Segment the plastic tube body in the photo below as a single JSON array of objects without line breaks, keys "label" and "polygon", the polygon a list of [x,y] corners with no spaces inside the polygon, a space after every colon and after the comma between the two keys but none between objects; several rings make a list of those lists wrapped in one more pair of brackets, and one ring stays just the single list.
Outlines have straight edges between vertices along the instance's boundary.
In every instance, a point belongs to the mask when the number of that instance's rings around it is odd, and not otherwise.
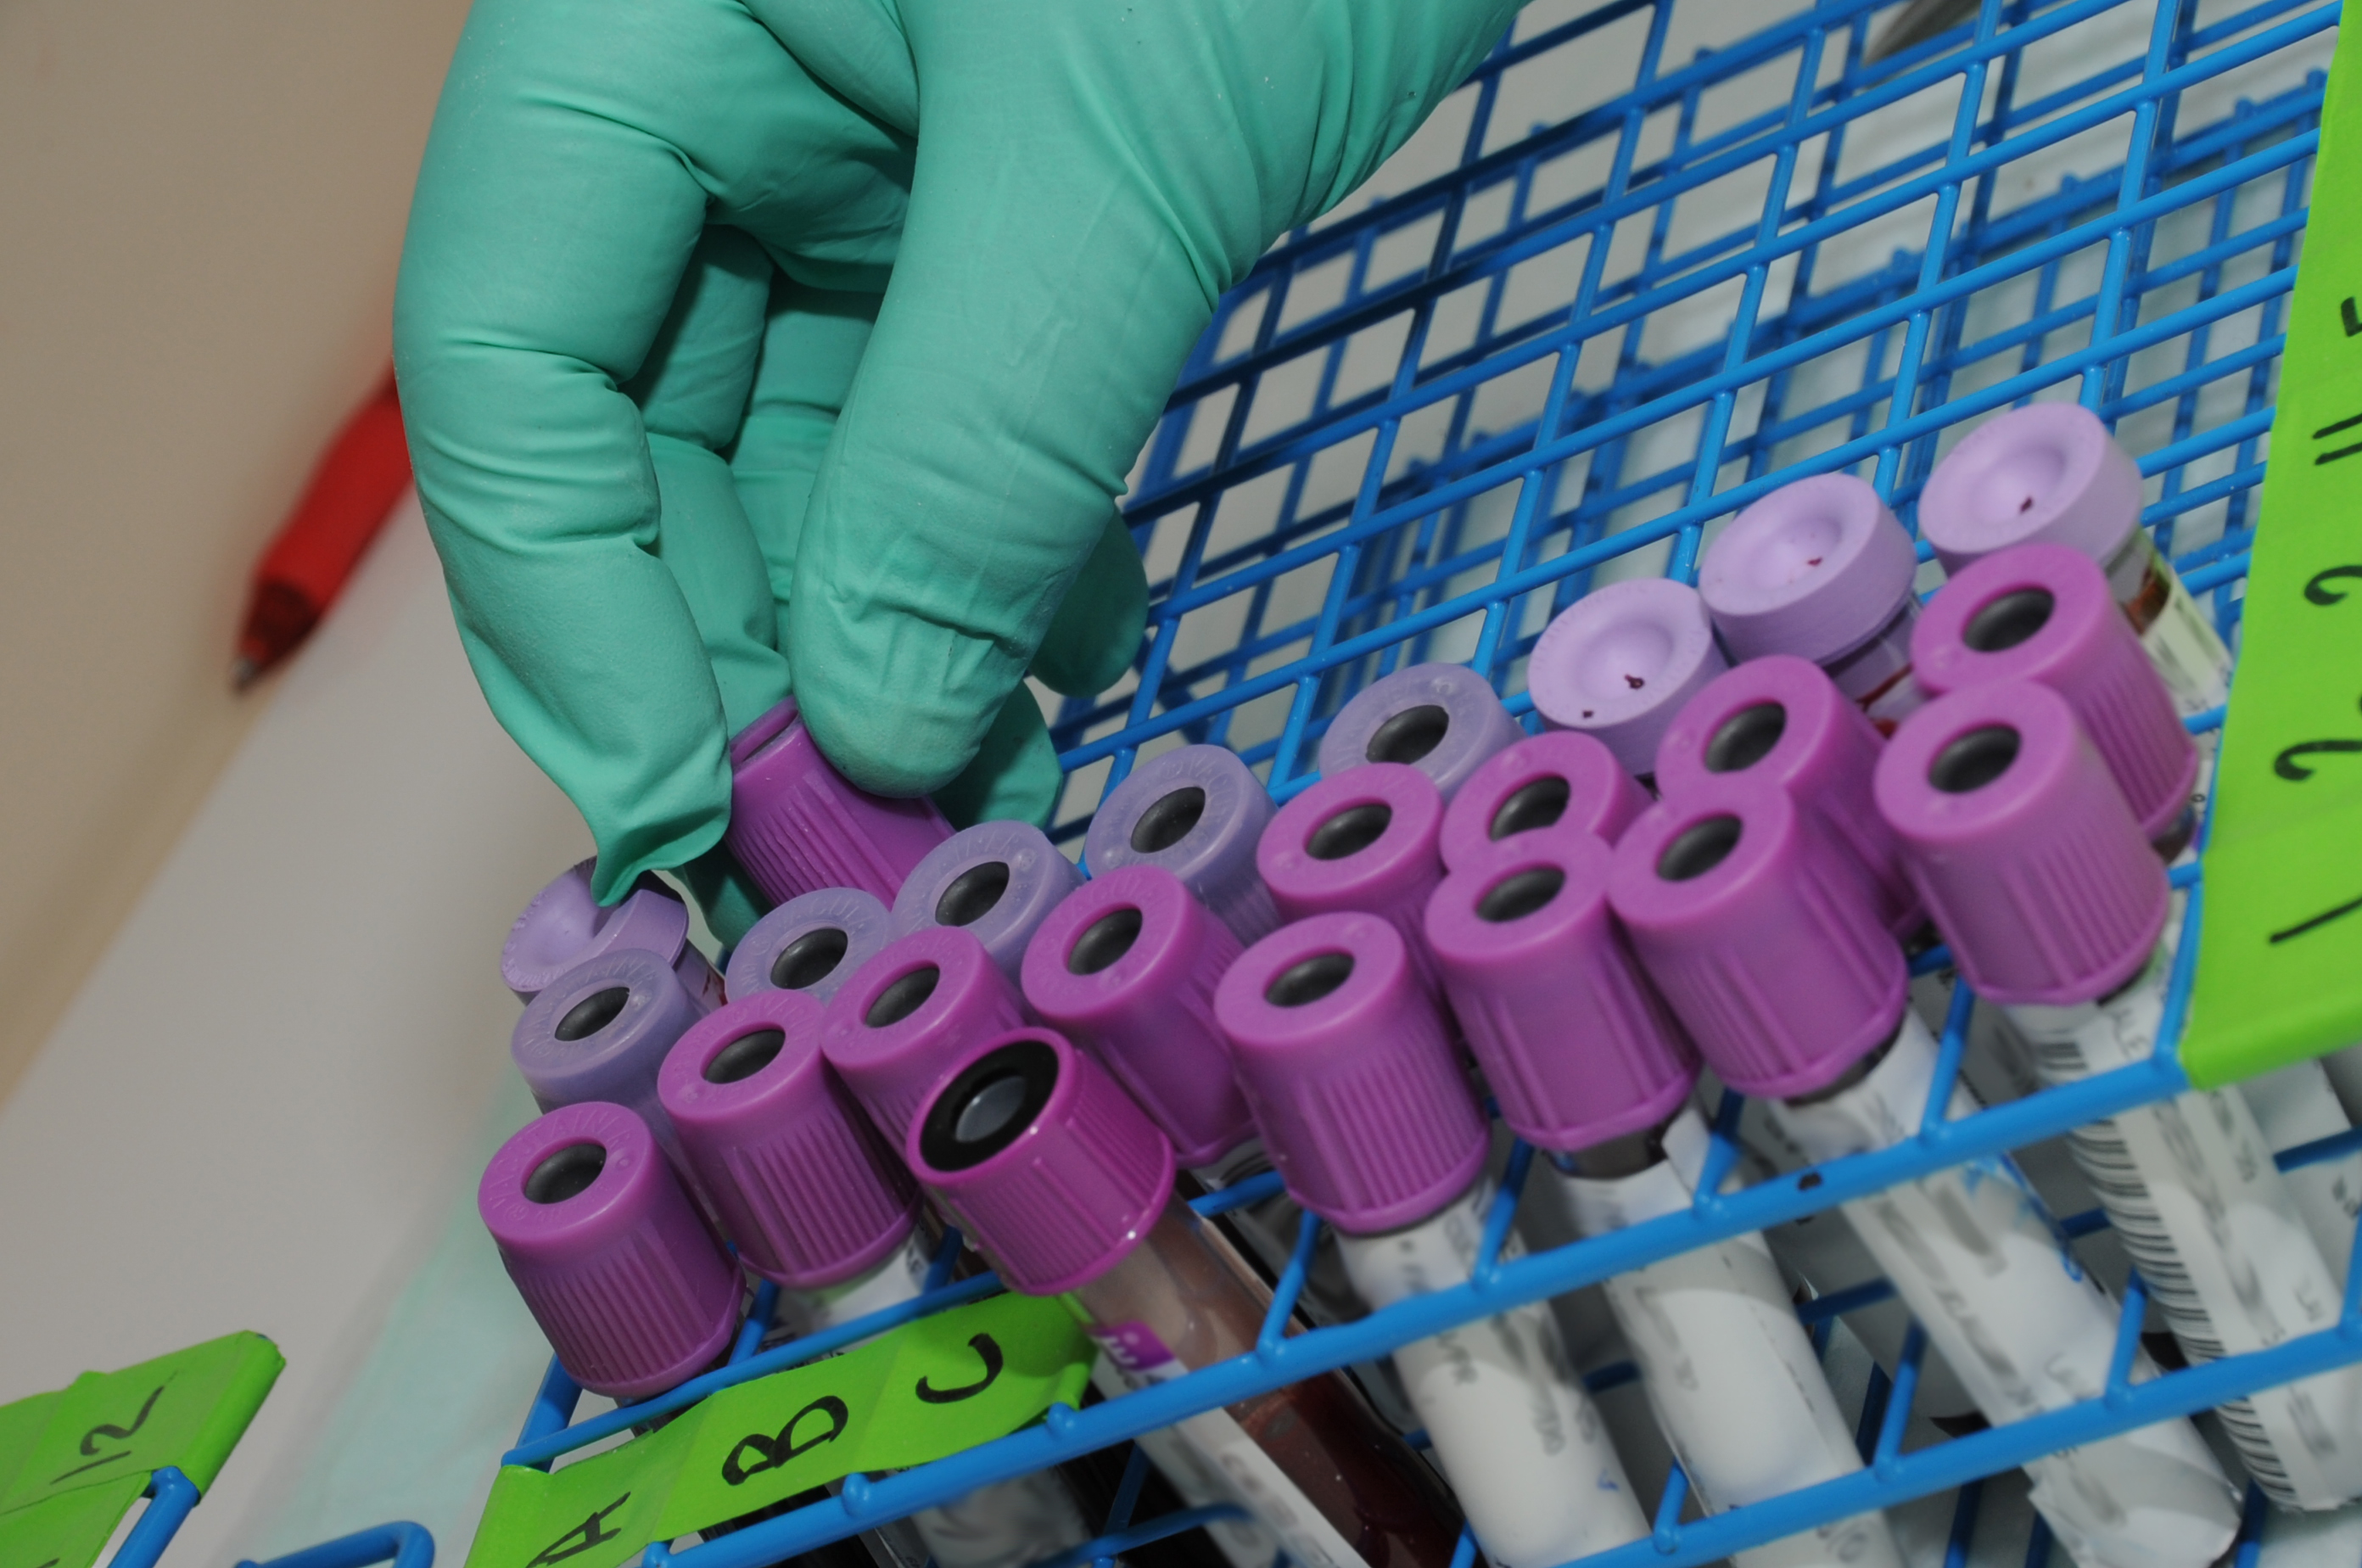
[{"label": "plastic tube body", "polygon": [[[2103,1395],[2117,1335],[2119,1309],[2084,1272],[2014,1163],[1984,1156],[1845,1205],[1842,1211],[1992,1422],[2000,1424]],[[2047,1456],[2028,1465],[2035,1505],[2082,1568],[2206,1568],[2234,1539],[2239,1518],[2235,1494],[2192,1424],[2178,1419]],[[1773,1119],[1813,1159],[1824,1161],[1892,1145],[1914,1135],[1932,1085],[1937,1046],[1907,1009],[1883,1055],[1860,1080],[1806,1103],[1786,1102],[1772,1108]],[[1950,1116],[1971,1113],[1975,1101],[1956,1085]],[[2154,1376],[2154,1367],[2139,1357],[2135,1380]]]},{"label": "plastic tube body", "polygon": [[[1853,1473],[1862,1467],[1858,1449],[1762,1237],[1750,1234],[1659,1262],[1606,1281],[1605,1294],[1636,1360],[1651,1408],[1705,1506],[1717,1513]],[[1691,1206],[1709,1141],[1698,1112],[1686,1106],[1664,1127],[1661,1156],[1639,1172],[1617,1177],[1588,1177],[1559,1166],[1584,1234],[1595,1236]],[[1874,1512],[1842,1519],[1763,1548],[1734,1554],[1740,1568],[1813,1563],[1852,1568],[1901,1568],[1902,1555],[1884,1517]]]},{"label": "plastic tube body", "polygon": [[[1392,1358],[1486,1557],[1499,1568],[1545,1568],[1641,1538],[1649,1527],[1598,1413],[1569,1364],[1555,1321],[1545,1304],[1536,1303],[1400,1347]],[[1472,1276],[1495,1185],[1482,1178],[1429,1220],[1383,1234],[1339,1238],[1346,1270],[1361,1297],[1374,1308],[1464,1283]],[[1503,1256],[1522,1251],[1511,1238]]]},{"label": "plastic tube body", "polygon": [[2151,660],[2184,716],[2201,713],[2228,701],[2232,659],[2227,646],[2159,550],[2147,529],[2136,527],[2109,558],[2100,562],[2116,602],[2125,610]]}]

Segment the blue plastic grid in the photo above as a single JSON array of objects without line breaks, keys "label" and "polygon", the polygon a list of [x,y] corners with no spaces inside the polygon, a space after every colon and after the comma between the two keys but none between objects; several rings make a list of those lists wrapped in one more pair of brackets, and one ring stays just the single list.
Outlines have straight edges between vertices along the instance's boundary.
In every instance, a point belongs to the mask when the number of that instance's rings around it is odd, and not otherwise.
[{"label": "blue plastic grid", "polygon": [[[2234,638],[2281,337],[2337,6],[1989,0],[1975,24],[1877,64],[1864,59],[1893,0],[1829,0],[1766,23],[1764,5],[1621,0],[1562,19],[1544,0],[1379,178],[1379,199],[1288,237],[1222,303],[1142,458],[1128,513],[1154,581],[1150,643],[1136,672],[1102,698],[1066,702],[1053,725],[1070,778],[1057,834],[1070,839],[1142,751],[1208,739],[1239,750],[1283,799],[1308,784],[1308,749],[1352,691],[1397,664],[1443,657],[1473,664],[1523,712],[1522,661],[1549,617],[1597,582],[1649,572],[1691,577],[1710,525],[1783,481],[1836,469],[1864,472],[1907,521],[1940,448],[1982,414],[2058,389],[2108,418],[2155,484],[2144,521]],[[1906,1143],[1715,1197],[1737,1159],[1738,1096],[1726,1097],[1695,1207],[1624,1231],[1501,1262],[1531,1151],[1517,1149],[1470,1285],[1399,1303],[1355,1322],[1284,1337],[1316,1232],[1309,1220],[1254,1353],[887,1479],[849,1478],[838,1497],[677,1553],[652,1543],[646,1562],[756,1568],[926,1507],[1521,1303],[1552,1297],[1683,1251],[1801,1217],[1972,1157],[2025,1146],[2188,1087],[2176,1053],[2196,945],[2183,941],[2154,1059],[1947,1121],[1974,998],[1957,990],[1923,1129]],[[1864,1419],[1864,1471],[1730,1513],[1686,1521],[1677,1465],[1650,1537],[1589,1561],[1682,1568],[1861,1511],[1959,1487],[1948,1568],[1966,1560],[1983,1479],[2047,1453],[2362,1358],[2362,1271],[2333,1330],[2129,1386],[2144,1290],[2132,1280],[2113,1374],[2102,1397],[2071,1408],[1904,1452],[1920,1335]],[[766,1353],[744,1334],[729,1365],[657,1398],[569,1425],[579,1391],[554,1364],[510,1464],[543,1464],[672,1408],[999,1288],[988,1275]],[[1128,1485],[1104,1536],[1062,1565],[1198,1522],[1193,1515],[1132,1525]],[[2290,1168],[2362,1147],[2360,1132],[2281,1155]],[[1885,1293],[1875,1285],[1801,1309],[1817,1323]],[[2252,1489],[2238,1562],[2252,1568],[2267,1514]],[[1276,1190],[1269,1176],[1198,1204],[1213,1213]],[[2177,874],[2195,933],[2204,892],[2194,869]]]}]

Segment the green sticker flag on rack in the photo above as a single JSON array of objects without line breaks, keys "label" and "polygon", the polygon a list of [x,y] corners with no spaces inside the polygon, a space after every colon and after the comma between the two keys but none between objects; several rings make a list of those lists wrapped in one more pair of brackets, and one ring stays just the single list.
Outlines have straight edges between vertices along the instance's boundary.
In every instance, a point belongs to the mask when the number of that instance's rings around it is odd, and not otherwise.
[{"label": "green sticker flag on rack", "polygon": [[2203,883],[2204,918],[2182,1056],[2193,1083],[2216,1087],[2362,1041],[2362,206],[2351,198],[2362,186],[2362,85],[2347,35],[2341,35],[2329,79],[2302,258],[2291,302],[2257,534],[2246,588],[2241,650],[2224,734]]},{"label": "green sticker flag on rack", "polygon": [[616,1568],[647,1546],[739,1517],[847,1475],[913,1467],[1010,1433],[1039,1419],[1053,1402],[1074,1403],[1087,1381],[1097,1349],[1060,1302],[1009,1294],[916,1321],[846,1353],[725,1389],[691,1407],[661,1430],[550,1474],[513,1465],[501,1470],[467,1562],[473,1568]]},{"label": "green sticker flag on rack", "polygon": [[146,1491],[152,1471],[175,1465],[202,1491],[209,1488],[285,1364],[275,1346],[259,1335],[239,1332],[109,1374],[85,1373],[65,1390],[40,1395],[0,1408],[0,1564],[17,1568],[88,1568],[129,1506]]}]

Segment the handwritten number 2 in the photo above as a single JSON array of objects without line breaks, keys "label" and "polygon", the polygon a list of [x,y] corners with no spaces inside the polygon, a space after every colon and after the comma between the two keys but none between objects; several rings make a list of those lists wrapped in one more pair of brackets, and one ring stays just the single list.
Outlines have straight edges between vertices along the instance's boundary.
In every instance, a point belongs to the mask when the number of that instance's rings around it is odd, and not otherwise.
[{"label": "handwritten number 2", "polygon": [[134,1451],[124,1447],[102,1454],[99,1445],[101,1438],[118,1442],[127,1441],[144,1426],[164,1389],[160,1385],[151,1391],[127,1426],[101,1422],[89,1429],[81,1439],[78,1451],[84,1456],[95,1456],[91,1462],[70,1470],[54,1479],[62,1481],[127,1457]]}]

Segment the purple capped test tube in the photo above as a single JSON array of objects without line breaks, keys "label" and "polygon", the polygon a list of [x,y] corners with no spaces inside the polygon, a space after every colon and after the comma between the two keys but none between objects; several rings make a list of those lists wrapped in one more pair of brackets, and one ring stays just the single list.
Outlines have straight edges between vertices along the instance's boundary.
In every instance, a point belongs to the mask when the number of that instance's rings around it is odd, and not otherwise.
[{"label": "purple capped test tube", "polygon": [[706,1367],[726,1345],[736,1325],[741,1292],[738,1271],[683,1192],[641,1118],[620,1105],[586,1101],[552,1110],[511,1137],[495,1154],[479,1185],[478,1209],[514,1284],[569,1375],[587,1389],[621,1400],[638,1399],[673,1386]]},{"label": "purple capped test tube", "polygon": [[1871,721],[1841,694],[1826,672],[1799,657],[1775,655],[1751,660],[1722,674],[1687,704],[1661,741],[1656,768],[1659,790],[1675,800],[1708,778],[1746,774],[1779,783],[1860,872],[1881,922],[1899,940],[1919,933],[1926,918],[1894,839],[1875,809],[1871,782],[1883,743]]},{"label": "purple capped test tube", "polygon": [[2088,557],[2061,546],[2036,542],[1994,553],[1964,569],[1934,598],[1913,643],[1928,690],[1938,694],[1990,682],[2030,679],[2062,695],[2097,748],[2147,836],[2169,861],[2194,833],[2200,756],[2164,684],[2111,597],[2105,579]]},{"label": "purple capped test tube", "polygon": [[823,1006],[803,991],[774,988],[731,1003],[690,1028],[669,1053],[659,1077],[659,1094],[691,1166],[750,1271],[792,1290],[809,1291],[837,1284],[870,1270],[890,1256],[911,1232],[918,1204],[916,1186],[823,1060],[819,1045]]},{"label": "purple capped test tube", "polygon": [[1083,882],[1080,873],[1036,827],[1023,823],[999,821],[979,823],[959,832],[930,852],[912,871],[891,904],[892,926],[897,936],[932,926],[959,927],[976,935],[1014,987],[1019,981],[1027,944],[1049,911]]},{"label": "purple capped test tube", "polygon": [[821,752],[789,698],[736,735],[729,750],[733,768],[732,813],[724,843],[760,889],[776,903],[831,887],[856,888],[890,903],[906,878],[930,850],[952,834],[949,824],[928,798],[891,799],[870,794],[846,781]]},{"label": "purple capped test tube", "polygon": [[1661,734],[1687,699],[1728,666],[1704,602],[1695,590],[1668,579],[1632,579],[1595,590],[1554,618],[1538,639],[1529,661],[1528,684],[1537,710],[1552,727],[1587,732],[1605,743],[1626,769],[1647,782]]},{"label": "purple capped test tube", "polygon": [[1697,1055],[1638,967],[1606,906],[1610,846],[1579,827],[1562,825],[1493,843],[1445,878],[1429,900],[1424,925],[1455,1011],[1510,1129],[1544,1151],[1573,1151],[1661,1125],[1685,1102],[1697,1075]]},{"label": "purple capped test tube", "polygon": [[1425,946],[1421,924],[1427,897],[1443,873],[1437,845],[1445,807],[1437,787],[1426,775],[1405,764],[1371,763],[1322,780],[1297,796],[1274,816],[1258,845],[1257,866],[1283,916],[1294,921],[1326,912],[1363,910],[1393,922],[1410,949],[1413,963],[1431,995],[1440,994],[1440,981]]},{"label": "purple capped test tube", "polygon": [[1253,1135],[1253,1118],[1231,1074],[1228,1050],[1212,1013],[1213,988],[1242,949],[1235,936],[1196,900],[1175,875],[1156,866],[1130,866],[1104,872],[1058,906],[1034,933],[1022,967],[1024,995],[1037,1015],[1096,1055],[1165,1133],[1184,1167],[1210,1167]]},{"label": "purple capped test tube", "polygon": [[1355,695],[1336,716],[1319,744],[1317,761],[1324,778],[1371,763],[1391,762],[1416,767],[1434,780],[1447,802],[1488,757],[1524,735],[1487,680],[1463,665],[1429,662],[1399,669],[1376,680]]},{"label": "purple capped test tube", "polygon": [[1145,759],[1100,803],[1086,836],[1087,859],[1096,874],[1138,864],[1156,865],[1173,873],[1243,942],[1252,943],[1276,927],[1281,920],[1255,865],[1255,846],[1275,809],[1267,792],[1241,758],[1223,746],[1193,744]]},{"label": "purple capped test tube", "polygon": [[1019,992],[972,932],[957,926],[927,926],[889,943],[857,971],[828,1003],[822,1028],[822,1054],[890,1143],[898,1144],[909,1122],[952,1058],[975,1041],[1029,1022]]},{"label": "purple capped test tube", "polygon": [[1565,825],[1594,834],[1612,845],[1628,824],[1650,804],[1648,793],[1602,743],[1588,734],[1568,730],[1523,738],[1489,758],[1450,801],[1439,835],[1439,854],[1447,869],[1454,869],[1484,854],[1490,844],[1518,834]]},{"label": "purple capped test tube", "polygon": [[530,1003],[541,990],[576,965],[612,951],[644,948],[670,961],[684,988],[712,1007],[722,1000],[721,980],[689,938],[690,917],[685,903],[652,874],[644,874],[627,896],[613,908],[602,908],[591,894],[590,879],[596,860],[585,859],[551,881],[530,900],[513,925],[501,954],[502,978],[522,1002]]},{"label": "purple capped test tube", "polygon": [[1829,472],[1785,484],[1740,512],[1704,555],[1697,585],[1723,644],[1738,662],[1780,653],[1805,658],[1827,670],[1840,690],[1888,730],[1921,701],[1911,674],[1911,632],[1919,606],[1912,588],[1918,564],[1915,542],[1871,486],[1849,474]]},{"label": "purple capped test tube", "polygon": [[516,1023],[511,1040],[512,1059],[544,1111],[584,1101],[606,1101],[627,1107],[644,1120],[662,1147],[679,1163],[681,1151],[657,1096],[657,1077],[667,1054],[685,1032],[711,1009],[683,988],[667,960],[645,950],[613,951],[576,966],[541,991]]},{"label": "purple capped test tube", "polygon": [[731,954],[727,974],[727,995],[734,1002],[768,989],[795,989],[824,1004],[858,968],[893,936],[889,911],[874,895],[855,889],[826,889],[790,900],[760,919]]}]

